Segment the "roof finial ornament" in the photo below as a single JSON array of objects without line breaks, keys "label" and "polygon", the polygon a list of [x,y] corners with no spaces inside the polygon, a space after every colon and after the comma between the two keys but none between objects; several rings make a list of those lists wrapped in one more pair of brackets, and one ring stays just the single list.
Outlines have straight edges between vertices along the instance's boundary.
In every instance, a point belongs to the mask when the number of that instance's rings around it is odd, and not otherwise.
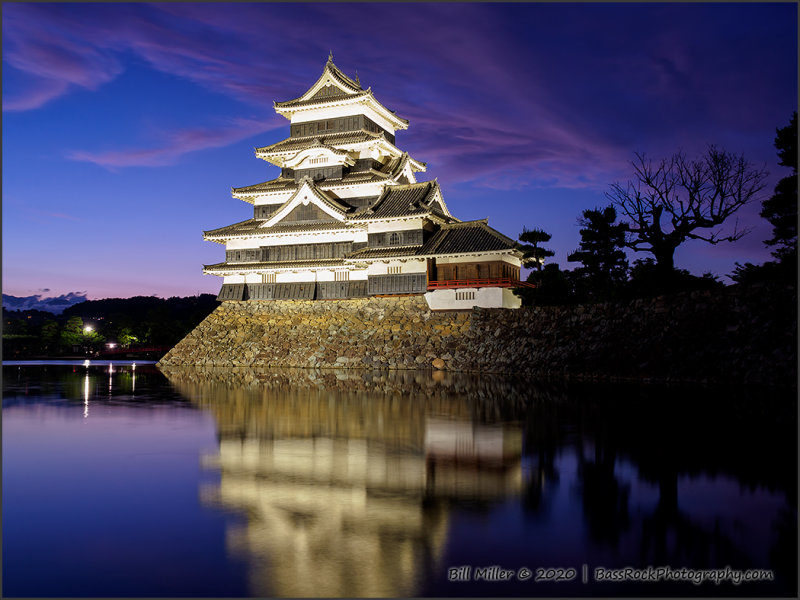
[{"label": "roof finial ornament", "polygon": [[356,69],[356,73],[355,80],[356,84],[360,86],[360,82],[358,72]]},{"label": "roof finial ornament", "polygon": [[329,53],[328,62],[333,62],[333,55],[332,50],[329,50]]}]

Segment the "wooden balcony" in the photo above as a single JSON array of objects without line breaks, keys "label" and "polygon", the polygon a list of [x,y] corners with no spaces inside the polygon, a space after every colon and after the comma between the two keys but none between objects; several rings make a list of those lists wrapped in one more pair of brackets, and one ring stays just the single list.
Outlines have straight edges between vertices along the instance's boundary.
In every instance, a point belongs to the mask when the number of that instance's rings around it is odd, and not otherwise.
[{"label": "wooden balcony", "polygon": [[428,290],[463,288],[496,287],[515,288],[520,288],[524,287],[531,288],[537,287],[533,284],[509,278],[477,278],[474,279],[440,280],[442,281],[430,280],[427,284]]}]

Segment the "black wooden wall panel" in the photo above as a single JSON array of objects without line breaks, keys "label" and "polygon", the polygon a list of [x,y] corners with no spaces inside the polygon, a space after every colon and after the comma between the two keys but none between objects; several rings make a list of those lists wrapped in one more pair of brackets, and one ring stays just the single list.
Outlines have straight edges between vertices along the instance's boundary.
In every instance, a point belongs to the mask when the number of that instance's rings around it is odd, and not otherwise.
[{"label": "black wooden wall panel", "polygon": [[270,217],[275,211],[279,205],[262,205],[258,206],[254,206],[254,218],[259,219],[265,219]]},{"label": "black wooden wall panel", "polygon": [[286,223],[306,221],[337,221],[335,219],[319,208],[314,204],[310,203],[306,205],[301,204],[294,208],[289,214],[284,217],[281,221]]},{"label": "black wooden wall panel", "polygon": [[299,283],[279,283],[275,284],[275,295],[274,299],[296,299],[313,300],[315,297],[315,289],[316,287],[314,282],[301,282]]},{"label": "black wooden wall panel", "polygon": [[331,282],[317,282],[316,299],[322,300],[331,299],[340,299],[362,297],[367,296],[367,281],[333,281]]},{"label": "black wooden wall panel", "polygon": [[260,249],[262,252],[260,260],[267,262],[302,260],[312,260],[342,258],[353,250],[353,246],[352,242],[329,242],[331,243],[311,244],[301,244],[278,246],[265,246]]},{"label": "black wooden wall panel", "polygon": [[263,253],[261,248],[230,250],[226,251],[226,262],[231,263],[254,262],[261,261]]},{"label": "black wooden wall panel", "polygon": [[341,132],[366,130],[375,133],[381,133],[393,144],[395,140],[395,136],[370,119],[363,115],[352,115],[350,116],[342,117],[313,121],[303,123],[293,124],[290,129],[290,137],[303,137],[315,135],[328,135]]},{"label": "black wooden wall panel", "polygon": [[245,284],[223,284],[221,289],[216,299],[220,301],[229,300],[242,300],[246,299],[246,288]]},{"label": "black wooden wall panel", "polygon": [[399,246],[422,245],[423,241],[423,229],[411,230],[377,233],[368,234],[368,247],[375,248]]},{"label": "black wooden wall panel", "polygon": [[304,177],[310,177],[314,180],[317,181],[325,179],[341,179],[343,174],[343,167],[339,164],[338,166],[320,167],[316,167],[300,169],[295,170],[294,178],[297,182]]},{"label": "black wooden wall panel", "polygon": [[385,294],[404,294],[423,293],[427,291],[427,282],[425,273],[415,273],[411,274],[379,275],[368,276],[368,295]]},{"label": "black wooden wall panel", "polygon": [[248,300],[270,300],[274,299],[275,289],[276,283],[259,283],[255,284],[248,284]]},{"label": "black wooden wall panel", "polygon": [[[301,299],[306,300],[316,299],[321,300],[367,297],[368,293],[367,281],[357,281],[308,282],[292,283],[255,283],[246,285],[246,293],[243,297],[249,300]],[[218,299],[242,299],[242,289],[236,291],[232,290],[227,293],[232,296]],[[236,284],[243,288],[245,284]]]}]

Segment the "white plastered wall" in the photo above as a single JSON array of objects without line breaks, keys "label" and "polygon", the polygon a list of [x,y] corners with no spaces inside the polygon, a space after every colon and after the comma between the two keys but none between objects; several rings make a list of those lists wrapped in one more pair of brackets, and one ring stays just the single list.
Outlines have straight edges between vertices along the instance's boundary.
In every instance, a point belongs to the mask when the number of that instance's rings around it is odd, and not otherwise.
[{"label": "white plastered wall", "polygon": [[500,260],[515,266],[520,266],[520,260],[516,256],[507,253],[501,254],[475,254],[451,256],[437,256],[436,261],[437,265],[456,264],[463,263],[496,261]]},{"label": "white plastered wall", "polygon": [[423,227],[423,218],[414,218],[412,219],[401,219],[386,221],[372,222],[368,223],[368,233],[378,233],[394,231],[420,229]]},{"label": "white plastered wall", "polygon": [[400,274],[413,273],[426,273],[426,261],[417,259],[403,261],[395,259],[387,259],[373,262],[367,268],[368,275],[383,275],[388,274],[389,267],[400,267]]},{"label": "white plastered wall", "polygon": [[367,231],[347,231],[321,233],[311,234],[313,233],[303,234],[301,233],[271,237],[255,238],[235,238],[228,241],[226,246],[226,250],[250,249],[258,248],[262,246],[273,246],[303,244],[314,244],[338,242],[367,242]]},{"label": "white plastered wall", "polygon": [[334,194],[338,197],[343,199],[355,197],[379,196],[382,191],[385,184],[384,181],[364,184],[357,184],[350,186],[332,186],[328,189],[323,185],[320,186],[323,191]]},{"label": "white plastered wall", "polygon": [[431,310],[468,310],[475,306],[486,308],[509,308],[513,309],[521,307],[521,300],[508,288],[485,287],[479,288],[442,289],[426,292],[424,296]]},{"label": "white plastered wall", "polygon": [[259,195],[251,196],[250,199],[254,206],[269,205],[281,205],[290,199],[296,191],[294,188],[287,190],[283,190],[279,192],[270,192]]}]

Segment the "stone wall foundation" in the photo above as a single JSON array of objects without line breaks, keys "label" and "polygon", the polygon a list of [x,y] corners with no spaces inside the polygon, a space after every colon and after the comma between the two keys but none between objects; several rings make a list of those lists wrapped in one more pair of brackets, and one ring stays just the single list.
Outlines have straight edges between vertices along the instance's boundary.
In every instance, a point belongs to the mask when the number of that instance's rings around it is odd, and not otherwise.
[{"label": "stone wall foundation", "polygon": [[259,367],[435,369],[601,379],[650,379],[668,381],[733,382],[787,385],[796,384],[796,289],[777,286],[732,286],[716,292],[694,292],[618,303],[524,308],[517,310],[476,308],[460,312],[431,311],[422,296],[321,301],[226,301],[161,359],[159,366],[252,366]]}]

